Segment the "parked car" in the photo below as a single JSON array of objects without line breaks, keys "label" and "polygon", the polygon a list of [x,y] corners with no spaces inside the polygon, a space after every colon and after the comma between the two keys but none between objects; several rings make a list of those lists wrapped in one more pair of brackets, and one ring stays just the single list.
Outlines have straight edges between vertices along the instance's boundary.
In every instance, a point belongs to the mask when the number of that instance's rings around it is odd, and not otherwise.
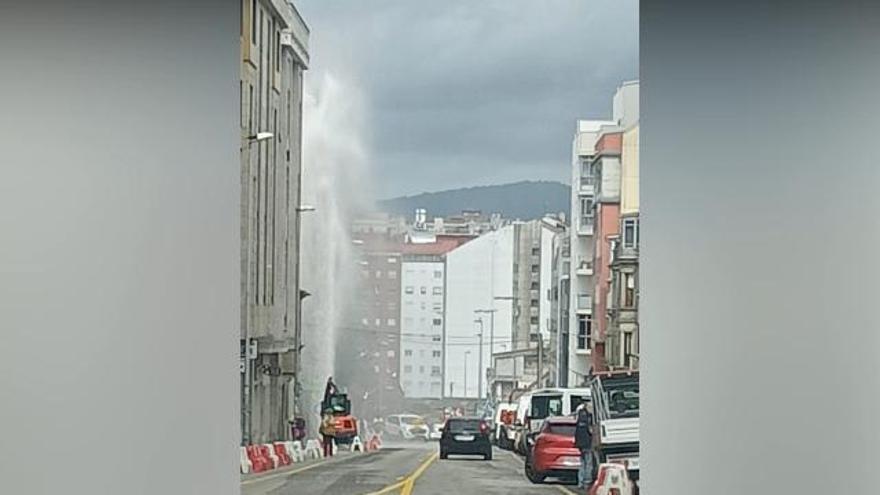
[{"label": "parked car", "polygon": [[412,414],[399,414],[386,417],[385,430],[389,435],[398,437],[405,440],[427,440],[429,432],[428,426],[423,417]]},{"label": "parked car", "polygon": [[482,455],[485,460],[491,460],[493,456],[490,438],[491,429],[488,422],[480,418],[472,417],[454,417],[447,420],[443,429],[440,441],[440,459],[447,459],[449,455]]},{"label": "parked car", "polygon": [[532,392],[524,421],[519,448],[522,455],[527,455],[534,444],[536,435],[541,431],[543,421],[548,417],[559,416],[570,416],[574,414],[578,406],[582,403],[589,403],[591,399],[591,390],[587,388],[546,388]]},{"label": "parked car", "polygon": [[575,446],[574,438],[576,426],[576,417],[552,417],[544,420],[540,431],[535,438],[534,446],[526,456],[524,467],[526,477],[533,483],[542,483],[547,477],[568,478],[576,477],[580,464],[580,452]]},{"label": "parked car", "polygon": [[430,426],[428,436],[428,440],[432,440],[437,441],[441,439],[444,425],[440,422],[436,422]]}]

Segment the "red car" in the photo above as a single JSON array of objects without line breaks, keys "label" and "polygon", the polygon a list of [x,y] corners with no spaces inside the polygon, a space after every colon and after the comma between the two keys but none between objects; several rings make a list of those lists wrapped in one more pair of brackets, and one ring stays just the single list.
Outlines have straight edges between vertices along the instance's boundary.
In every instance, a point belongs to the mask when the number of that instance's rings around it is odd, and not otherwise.
[{"label": "red car", "polygon": [[580,452],[575,446],[574,439],[576,424],[576,417],[552,417],[545,420],[532,448],[525,460],[525,475],[532,483],[542,483],[546,477],[565,478],[576,478],[580,463]]}]

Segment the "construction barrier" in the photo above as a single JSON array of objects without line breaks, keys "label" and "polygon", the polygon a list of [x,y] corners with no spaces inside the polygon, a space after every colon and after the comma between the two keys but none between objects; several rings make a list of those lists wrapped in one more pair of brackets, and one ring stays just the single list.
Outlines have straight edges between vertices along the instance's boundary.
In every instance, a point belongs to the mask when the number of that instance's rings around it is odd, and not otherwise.
[{"label": "construction barrier", "polygon": [[257,447],[261,450],[263,457],[267,457],[271,460],[272,466],[271,470],[280,466],[280,460],[274,451],[274,447],[270,444],[264,444]]},{"label": "construction barrier", "polygon": [[320,441],[315,439],[311,439],[307,441],[305,448],[305,458],[307,459],[312,458],[319,459],[323,458],[323,452],[322,445]]},{"label": "construction barrier", "polygon": [[609,463],[599,465],[597,478],[588,492],[589,495],[634,495],[634,487],[633,483],[630,479],[626,467],[619,464]]},{"label": "construction barrier", "polygon": [[275,442],[273,445],[275,453],[279,460],[279,464],[282,466],[287,466],[293,463],[292,462],[287,450],[287,447],[284,442]]},{"label": "construction barrier", "polygon": [[297,463],[305,461],[305,455],[303,446],[301,441],[295,441],[291,443],[291,451],[290,456],[293,461]]},{"label": "construction barrier", "polygon": [[350,452],[353,452],[358,451],[363,453],[365,451],[362,443],[359,436],[357,436],[353,438],[349,448]]},{"label": "construction barrier", "polygon": [[253,464],[248,455],[246,447],[240,447],[240,454],[241,472],[244,474],[250,474],[253,470]]},{"label": "construction barrier", "polygon": [[268,456],[264,457],[262,451],[255,445],[250,445],[245,448],[252,472],[257,473],[263,472],[274,468],[271,460]]}]

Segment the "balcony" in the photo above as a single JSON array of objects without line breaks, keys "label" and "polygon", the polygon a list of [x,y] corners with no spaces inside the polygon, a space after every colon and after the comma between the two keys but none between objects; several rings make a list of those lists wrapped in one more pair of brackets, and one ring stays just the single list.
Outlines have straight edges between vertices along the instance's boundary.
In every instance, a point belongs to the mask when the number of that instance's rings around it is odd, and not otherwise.
[{"label": "balcony", "polygon": [[592,299],[591,295],[587,294],[578,294],[576,302],[576,310],[578,314],[592,314]]},{"label": "balcony", "polygon": [[579,194],[590,195],[594,194],[595,190],[595,182],[593,176],[581,176],[579,182]]},{"label": "balcony", "polygon": [[581,261],[577,266],[576,271],[577,276],[591,276],[594,274],[593,265],[592,261]]},{"label": "balcony", "polygon": [[591,214],[591,216],[584,216],[580,217],[578,227],[578,235],[585,236],[592,236],[594,233],[594,218]]}]

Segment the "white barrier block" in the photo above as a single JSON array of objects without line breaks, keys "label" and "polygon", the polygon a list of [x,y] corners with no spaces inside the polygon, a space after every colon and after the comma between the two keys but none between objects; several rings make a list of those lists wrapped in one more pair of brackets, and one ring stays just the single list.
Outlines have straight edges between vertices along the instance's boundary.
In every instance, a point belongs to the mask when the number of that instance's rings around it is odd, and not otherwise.
[{"label": "white barrier block", "polygon": [[307,441],[305,452],[305,457],[319,459],[323,458],[323,451],[321,443],[317,440],[313,439]]},{"label": "white barrier block", "polygon": [[295,462],[305,462],[305,454],[302,443],[301,441],[295,441],[290,443],[292,447],[291,454],[291,459]]},{"label": "white barrier block", "polygon": [[350,452],[353,452],[357,450],[357,451],[364,452],[364,447],[359,437],[357,436],[355,437],[354,437],[350,445]]},{"label": "white barrier block", "polygon": [[252,463],[249,458],[245,447],[240,447],[240,456],[241,470],[242,474],[248,474],[252,471],[253,467]]}]

